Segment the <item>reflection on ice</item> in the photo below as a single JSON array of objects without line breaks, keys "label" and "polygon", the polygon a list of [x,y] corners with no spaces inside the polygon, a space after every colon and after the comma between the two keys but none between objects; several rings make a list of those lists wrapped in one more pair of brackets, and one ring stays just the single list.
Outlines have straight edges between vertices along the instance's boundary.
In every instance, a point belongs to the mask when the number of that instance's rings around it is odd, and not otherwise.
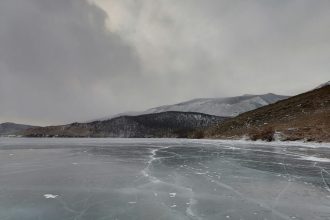
[{"label": "reflection on ice", "polygon": [[[175,219],[244,219],[248,220],[263,219],[330,219],[330,174],[330,148],[327,144],[275,143],[255,143],[239,141],[221,141],[162,139],[21,139],[0,139],[0,219],[30,220],[39,219],[55,220],[60,219],[86,220],[95,219]],[[41,200],[40,195],[52,200]],[[12,154],[16,157],[7,156]]]}]

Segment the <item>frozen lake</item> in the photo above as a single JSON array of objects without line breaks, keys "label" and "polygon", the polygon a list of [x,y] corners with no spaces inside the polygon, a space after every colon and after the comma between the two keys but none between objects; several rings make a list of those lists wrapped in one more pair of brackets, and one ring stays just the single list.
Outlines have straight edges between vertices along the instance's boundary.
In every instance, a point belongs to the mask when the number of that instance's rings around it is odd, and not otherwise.
[{"label": "frozen lake", "polygon": [[303,219],[307,220],[330,219],[330,144],[274,143],[256,143],[240,141],[220,141],[165,139],[46,139],[0,138],[0,220],[155,220],[208,219],[216,220],[227,219],[238,220],[243,219],[250,220]]}]

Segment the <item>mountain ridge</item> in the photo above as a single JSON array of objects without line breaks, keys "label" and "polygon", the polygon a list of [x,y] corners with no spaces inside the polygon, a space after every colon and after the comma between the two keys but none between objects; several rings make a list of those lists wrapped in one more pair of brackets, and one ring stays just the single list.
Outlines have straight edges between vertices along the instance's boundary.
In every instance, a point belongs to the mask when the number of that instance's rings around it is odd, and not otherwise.
[{"label": "mountain ridge", "polygon": [[236,117],[229,119],[223,123],[204,130],[205,138],[218,138],[235,139],[247,136],[253,140],[259,139],[266,140],[273,140],[277,137],[282,140],[297,140],[320,141],[330,142],[330,85],[325,85],[325,86],[289,98],[251,111],[246,112]]},{"label": "mountain ridge", "polygon": [[222,122],[228,118],[209,115],[201,113],[181,112],[173,112],[166,112],[140,115],[138,116],[123,116],[103,121],[95,121],[87,123],[74,123],[66,125],[44,127],[40,128],[28,129],[22,134],[27,137],[112,137],[131,138],[170,137],[188,137],[188,134],[197,129],[202,129]]},{"label": "mountain ridge", "polygon": [[20,124],[9,122],[3,122],[5,123],[0,123],[0,136],[4,136],[17,135],[21,132],[25,130],[30,128],[34,128],[38,126],[27,125],[25,124]]},{"label": "mountain ridge", "polygon": [[272,93],[268,93],[259,95],[246,94],[239,96],[216,98],[197,98],[181,102],[175,104],[163,105],[145,110],[145,111],[128,112],[120,113],[110,117],[104,117],[96,120],[106,120],[121,116],[136,116],[145,114],[158,113],[170,111],[189,112],[201,113],[223,117],[234,117],[244,112],[249,111],[281,100],[291,97],[289,96],[279,95]]}]

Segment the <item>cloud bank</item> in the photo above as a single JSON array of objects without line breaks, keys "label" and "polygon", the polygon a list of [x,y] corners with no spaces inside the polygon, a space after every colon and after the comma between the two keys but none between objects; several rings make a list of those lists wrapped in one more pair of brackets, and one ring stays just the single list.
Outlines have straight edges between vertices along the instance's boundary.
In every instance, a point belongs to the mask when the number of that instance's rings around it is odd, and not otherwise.
[{"label": "cloud bank", "polygon": [[318,0],[268,1],[185,0],[181,1],[167,0],[28,0],[2,0],[0,6],[0,121],[13,121],[38,124],[53,124],[87,120],[114,114],[124,111],[141,110],[158,105],[176,102],[198,97],[214,97],[238,95],[246,93],[260,93],[273,92],[283,94],[293,94],[307,90],[329,79],[330,60],[330,2]]}]

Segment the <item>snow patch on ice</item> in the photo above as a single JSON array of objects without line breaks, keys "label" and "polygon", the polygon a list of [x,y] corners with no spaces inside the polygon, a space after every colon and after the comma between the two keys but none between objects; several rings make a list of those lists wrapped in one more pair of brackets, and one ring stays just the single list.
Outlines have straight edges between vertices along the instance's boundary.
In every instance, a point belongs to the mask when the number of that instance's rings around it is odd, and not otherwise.
[{"label": "snow patch on ice", "polygon": [[195,174],[199,175],[203,175],[209,173],[207,171],[205,172],[195,172]]},{"label": "snow patch on ice", "polygon": [[176,193],[169,193],[169,196],[172,198],[176,197]]},{"label": "snow patch on ice", "polygon": [[44,194],[43,196],[47,199],[54,199],[58,197],[58,195],[50,194]]}]

